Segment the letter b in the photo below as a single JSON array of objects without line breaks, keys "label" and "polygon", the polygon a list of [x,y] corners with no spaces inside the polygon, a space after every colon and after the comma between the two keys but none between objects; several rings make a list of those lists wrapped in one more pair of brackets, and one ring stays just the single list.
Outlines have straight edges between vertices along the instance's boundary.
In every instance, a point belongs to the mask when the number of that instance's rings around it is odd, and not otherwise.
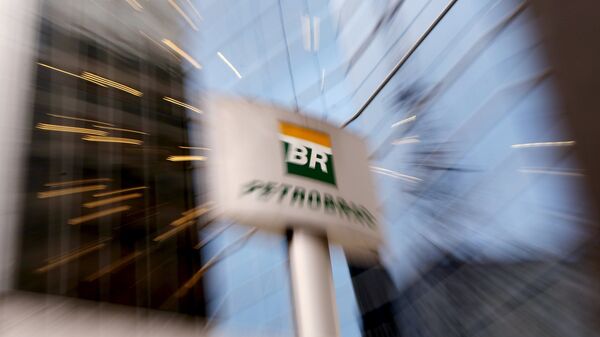
[{"label": "letter b", "polygon": [[298,165],[306,165],[308,161],[308,151],[306,147],[302,146],[297,146],[293,144],[290,143],[287,155],[287,162]]}]

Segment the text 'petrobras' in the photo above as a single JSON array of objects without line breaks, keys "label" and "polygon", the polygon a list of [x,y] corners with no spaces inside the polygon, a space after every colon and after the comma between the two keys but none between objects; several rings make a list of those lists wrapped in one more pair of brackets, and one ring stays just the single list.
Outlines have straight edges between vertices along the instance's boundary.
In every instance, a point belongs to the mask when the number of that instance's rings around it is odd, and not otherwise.
[{"label": "text 'petrobras'", "polygon": [[276,202],[281,204],[286,203],[293,207],[303,208],[304,206],[308,211],[323,212],[328,215],[336,215],[340,217],[360,224],[371,229],[376,229],[377,225],[375,218],[369,210],[365,207],[356,203],[347,201],[340,197],[336,197],[328,193],[323,193],[315,189],[306,190],[306,188],[289,184],[272,182],[267,182],[259,180],[253,180],[244,185],[241,192],[242,196],[254,196],[260,200],[267,202]]}]

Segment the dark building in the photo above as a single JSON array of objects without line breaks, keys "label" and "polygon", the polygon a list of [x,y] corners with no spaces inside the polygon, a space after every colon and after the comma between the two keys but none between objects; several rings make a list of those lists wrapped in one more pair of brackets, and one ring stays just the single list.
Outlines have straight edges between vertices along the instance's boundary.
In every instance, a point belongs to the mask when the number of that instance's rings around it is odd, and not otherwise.
[{"label": "dark building", "polygon": [[23,223],[20,228],[17,289],[199,315],[206,314],[202,281],[192,278],[202,265],[200,250],[193,247],[199,242],[198,226],[202,221],[201,212],[195,210],[198,193],[193,184],[190,162],[167,160],[172,156],[189,155],[188,124],[195,113],[182,106],[186,76],[181,60],[158,47],[150,36],[140,30],[139,44],[128,48],[126,39],[107,38],[99,31],[90,31],[90,23],[80,30],[76,24],[66,26],[56,12],[56,6],[46,5],[44,18],[40,25],[38,55],[31,109],[32,125],[26,167]]},{"label": "dark building", "polygon": [[595,335],[590,325],[583,324],[594,318],[586,304],[594,296],[591,286],[591,281],[575,263],[555,260],[507,262],[464,262],[449,255],[436,263],[408,287],[402,290],[396,304],[396,321],[400,329],[400,336],[589,336]]}]

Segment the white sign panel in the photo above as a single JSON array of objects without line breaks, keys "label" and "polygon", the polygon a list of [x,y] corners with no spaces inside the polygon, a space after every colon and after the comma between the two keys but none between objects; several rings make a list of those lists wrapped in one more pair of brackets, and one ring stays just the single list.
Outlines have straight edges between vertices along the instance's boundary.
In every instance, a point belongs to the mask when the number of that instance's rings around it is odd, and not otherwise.
[{"label": "white sign panel", "polygon": [[327,235],[332,242],[340,244],[354,252],[375,251],[380,243],[379,225],[374,187],[369,170],[366,147],[360,138],[332,125],[275,106],[246,101],[239,99],[212,98],[207,106],[209,140],[212,150],[208,161],[209,177],[213,199],[216,203],[218,213],[237,222],[268,230],[281,232],[287,229],[301,226],[310,228]]}]

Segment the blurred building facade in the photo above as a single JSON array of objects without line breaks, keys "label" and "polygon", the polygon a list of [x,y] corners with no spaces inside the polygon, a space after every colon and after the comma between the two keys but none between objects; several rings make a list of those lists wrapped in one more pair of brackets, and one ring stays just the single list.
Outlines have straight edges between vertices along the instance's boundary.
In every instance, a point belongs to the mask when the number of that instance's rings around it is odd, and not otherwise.
[{"label": "blurred building facade", "polygon": [[[168,156],[206,156],[197,111],[205,92],[227,93],[279,104],[327,120],[364,136],[372,150],[373,173],[379,187],[388,243],[380,251],[381,261],[376,266],[348,262],[339,246],[331,249],[342,336],[591,335],[585,311],[593,297],[591,282],[579,267],[581,241],[592,222],[583,192],[585,175],[575,157],[573,137],[565,130],[557,97],[554,72],[547,59],[538,19],[527,3],[514,0],[458,1],[395,0],[375,2],[349,0],[319,1],[208,1],[196,2],[174,1],[71,2],[67,5],[57,0],[44,2],[27,14],[40,41],[30,58],[35,74],[32,105],[10,111],[34,117],[23,123],[27,135],[24,207],[16,216],[14,236],[19,239],[16,288],[27,290],[209,316],[208,326],[224,326],[262,335],[294,335],[285,238],[262,233],[247,238],[247,229],[232,223],[211,222],[199,215],[197,222],[176,222],[204,203],[201,162],[168,162]],[[107,132],[114,142],[96,142],[82,139],[84,134],[48,130],[58,125]],[[105,192],[139,187],[143,189],[103,197],[141,195],[97,207],[89,204]],[[196,81],[200,69],[162,42],[166,38],[188,50],[201,64],[202,87]],[[61,189],[87,187],[104,184],[103,190],[41,198]],[[87,220],[84,216],[110,209],[115,213]],[[71,181],[72,185],[44,185]]]},{"label": "blurred building facade", "polygon": [[[372,148],[373,172],[377,180],[386,221],[388,244],[381,252],[381,266],[352,265],[349,272],[340,250],[333,249],[334,271],[343,335],[391,335],[405,331],[399,320],[396,299],[448,253],[465,263],[503,266],[509,270],[520,261],[542,265],[551,260],[578,259],[577,249],[590,221],[587,202],[583,196],[583,174],[575,156],[573,138],[562,125],[552,71],[545,57],[544,42],[538,30],[538,19],[527,3],[516,1],[388,1],[375,3],[346,0],[327,3],[270,1],[236,3],[208,2],[199,6],[206,15],[206,48],[200,53],[207,65],[205,73],[207,89],[273,102],[347,127],[365,137]],[[278,267],[286,254],[282,240],[277,252],[262,248],[258,237],[207,275],[213,285],[229,278],[227,286],[215,294],[220,312],[229,324],[247,327],[257,323],[268,327],[283,318],[265,309],[274,304],[289,307],[287,290],[242,299],[232,294],[262,291],[259,282],[269,275],[286,280],[285,270],[267,268],[269,259]],[[233,227],[212,243],[216,252],[243,232]],[[242,76],[237,77],[216,53],[224,55]],[[369,105],[353,120],[354,113],[372,98]],[[249,255],[260,261],[250,264]],[[402,61],[397,73],[391,71]]]},{"label": "blurred building facade", "polygon": [[185,88],[191,86],[183,60],[159,41],[166,39],[182,44],[184,33],[175,19],[178,14],[164,15],[165,5],[146,4],[143,17],[135,17],[138,11],[126,3],[65,3],[58,1],[46,1],[39,4],[34,82],[28,107],[20,113],[32,116],[25,163],[22,223],[16,229],[19,245],[16,259],[18,263],[14,287],[18,289],[198,315],[205,315],[204,293],[201,281],[189,287],[183,287],[202,266],[200,250],[193,247],[202,240],[195,229],[199,221],[193,217],[182,223],[177,222],[185,212],[194,212],[200,194],[194,186],[190,162],[171,161],[171,157],[188,156],[194,151],[189,144],[188,130],[198,114],[185,106]]},{"label": "blurred building facade", "polygon": [[441,259],[422,274],[421,278],[404,289],[397,301],[397,320],[401,330],[399,336],[586,336],[595,335],[590,325],[582,322],[589,322],[593,315],[587,302],[580,299],[596,297],[591,290],[593,281],[583,273],[580,266],[562,260],[524,261],[507,263],[487,262],[466,262],[448,255]]},{"label": "blurred building facade", "polygon": [[[349,32],[345,37],[350,83],[359,106],[373,98],[368,106],[346,124],[369,139],[372,145],[374,171],[379,180],[389,226],[390,247],[382,259],[398,287],[399,295],[388,297],[381,307],[390,306],[399,335],[415,336],[480,335],[586,335],[592,332],[585,314],[594,300],[591,280],[581,265],[582,241],[593,222],[584,192],[582,168],[575,157],[574,140],[561,123],[561,110],[551,68],[546,60],[544,45],[535,11],[524,1],[391,1],[384,4],[367,4],[355,1],[338,1],[339,22]],[[379,287],[378,276],[363,282],[363,287]],[[560,304],[561,311],[547,312],[548,308]],[[582,297],[587,299],[580,309],[578,302]],[[342,9],[367,7],[364,11]]]}]

